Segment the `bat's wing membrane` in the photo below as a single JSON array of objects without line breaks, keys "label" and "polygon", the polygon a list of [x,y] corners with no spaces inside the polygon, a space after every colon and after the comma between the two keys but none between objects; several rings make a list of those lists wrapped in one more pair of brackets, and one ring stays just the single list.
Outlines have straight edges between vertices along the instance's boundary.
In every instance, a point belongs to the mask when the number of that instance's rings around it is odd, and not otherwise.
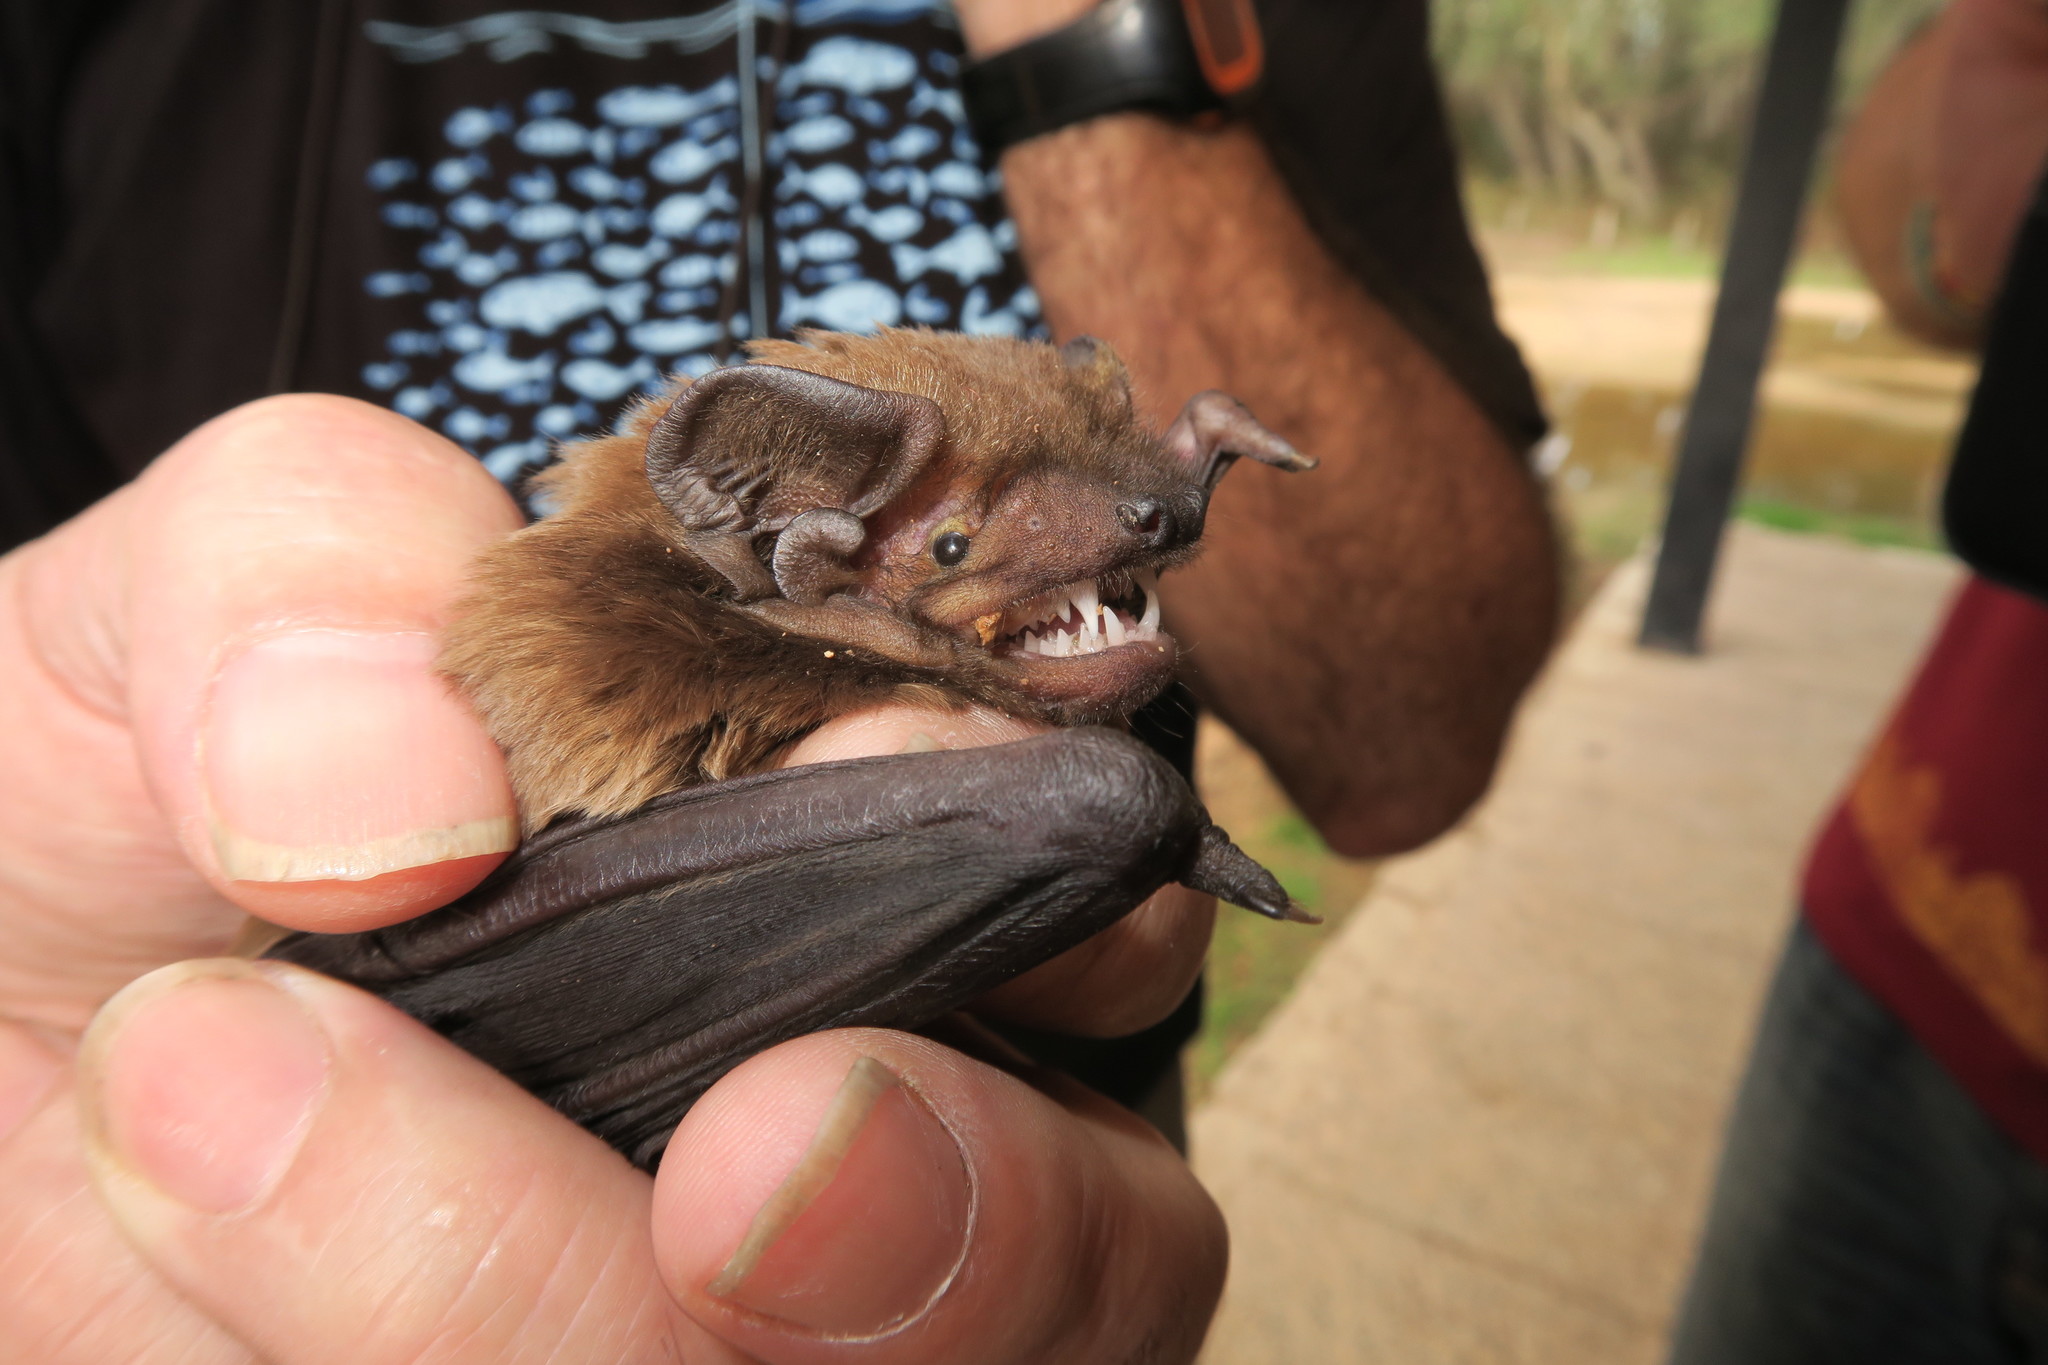
[{"label": "bat's wing membrane", "polygon": [[291,934],[266,953],[355,982],[414,1014],[651,1169],[686,1108],[717,1078],[755,1052],[807,1032],[854,1024],[917,1029],[1106,927],[1164,884],[1178,879],[1275,914],[1286,893],[1215,829],[1183,779],[1154,753],[1123,734],[1081,728],[988,748],[856,760],[788,769],[673,793],[618,821],[559,824],[534,837],[485,884],[453,905],[405,923],[353,935]]}]

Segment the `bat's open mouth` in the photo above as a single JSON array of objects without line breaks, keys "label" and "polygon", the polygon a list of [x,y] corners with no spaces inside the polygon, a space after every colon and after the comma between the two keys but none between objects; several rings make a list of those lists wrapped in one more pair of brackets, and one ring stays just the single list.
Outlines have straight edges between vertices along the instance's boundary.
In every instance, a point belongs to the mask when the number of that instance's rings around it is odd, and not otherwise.
[{"label": "bat's open mouth", "polygon": [[1004,611],[999,622],[985,623],[988,650],[999,661],[1019,670],[1025,690],[1048,701],[1117,708],[1149,698],[1170,676],[1177,653],[1174,641],[1161,630],[1156,571],[1113,570],[1096,578],[1067,584]]},{"label": "bat's open mouth", "polygon": [[1156,574],[1149,571],[1114,572],[1095,579],[1068,584],[1005,612],[988,645],[998,655],[1070,658],[1161,639]]}]

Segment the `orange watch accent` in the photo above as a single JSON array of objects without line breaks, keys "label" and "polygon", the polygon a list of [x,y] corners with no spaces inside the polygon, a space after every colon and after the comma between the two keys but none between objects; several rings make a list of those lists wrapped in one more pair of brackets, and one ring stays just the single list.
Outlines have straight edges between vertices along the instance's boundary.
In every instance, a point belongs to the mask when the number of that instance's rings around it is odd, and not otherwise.
[{"label": "orange watch accent", "polygon": [[1264,54],[1262,33],[1250,0],[1182,0],[1190,36],[1204,76],[1215,93],[1228,101],[1251,90],[1263,74]]}]

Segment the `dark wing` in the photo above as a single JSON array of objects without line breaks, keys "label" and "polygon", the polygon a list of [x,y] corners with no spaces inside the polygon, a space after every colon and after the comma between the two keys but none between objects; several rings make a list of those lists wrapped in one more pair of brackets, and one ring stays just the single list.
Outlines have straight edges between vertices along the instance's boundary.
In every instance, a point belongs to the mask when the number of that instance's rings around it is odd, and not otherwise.
[{"label": "dark wing", "polygon": [[1183,780],[1164,760],[1129,737],[1103,730],[1070,730],[1001,746],[798,767],[673,793],[620,820],[556,825],[532,839],[487,882],[455,904],[405,923],[353,935],[291,934],[265,954],[330,973],[381,995],[502,1071],[649,1169],[684,1112],[716,1078],[759,1050],[808,1032],[848,1025],[919,1028],[1104,928],[1173,879],[1279,917],[1292,909],[1279,885],[1216,830]]}]

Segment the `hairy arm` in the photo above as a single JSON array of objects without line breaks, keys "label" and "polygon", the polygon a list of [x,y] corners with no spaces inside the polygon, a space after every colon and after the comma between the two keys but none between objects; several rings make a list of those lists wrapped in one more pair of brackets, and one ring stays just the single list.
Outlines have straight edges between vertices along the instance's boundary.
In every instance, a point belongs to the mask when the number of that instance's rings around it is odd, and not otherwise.
[{"label": "hairy arm", "polygon": [[1935,344],[1974,348],[1986,308],[1999,287],[2020,217],[2048,156],[2048,5],[2041,0],[1958,0],[1912,38],[1878,79],[1844,138],[1838,175],[1838,206],[1850,245],[1867,277],[1898,325]]},{"label": "hairy arm", "polygon": [[[1211,511],[1204,557],[1162,589],[1199,696],[1263,753],[1283,783],[1336,849],[1361,856],[1417,845],[1451,824],[1486,787],[1514,704],[1540,663],[1555,630],[1556,552],[1540,493],[1517,453],[1429,353],[1334,260],[1305,222],[1256,136],[1241,127],[1201,132],[1135,113],[1099,119],[1011,148],[1001,166],[1023,249],[1051,325],[1061,338],[1089,332],[1114,342],[1159,422],[1191,393],[1214,386],[1243,399],[1266,424],[1324,462],[1313,475],[1290,479],[1238,476]],[[960,9],[971,49],[991,52],[1064,22],[1085,7],[1062,0],[997,0]]]}]

